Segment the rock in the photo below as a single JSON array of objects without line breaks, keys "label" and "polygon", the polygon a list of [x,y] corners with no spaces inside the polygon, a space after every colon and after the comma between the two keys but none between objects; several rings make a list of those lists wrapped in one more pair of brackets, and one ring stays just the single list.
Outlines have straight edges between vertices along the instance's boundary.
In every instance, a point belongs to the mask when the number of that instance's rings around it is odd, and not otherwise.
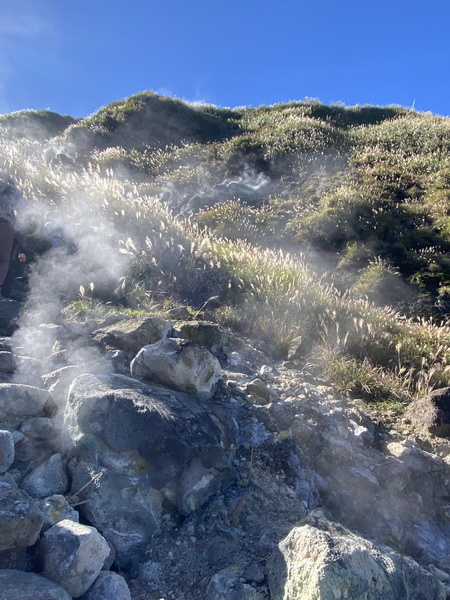
[{"label": "rock", "polygon": [[19,548],[19,549],[31,546],[35,543],[40,533],[43,523],[43,518],[40,512],[38,502],[29,496],[24,490],[0,487],[0,551]]},{"label": "rock", "polygon": [[19,430],[25,435],[33,439],[49,441],[53,440],[58,435],[54,427],[52,420],[46,417],[31,417],[31,418],[23,420],[20,424]]},{"label": "rock", "polygon": [[61,454],[56,453],[38,467],[25,476],[20,486],[23,489],[31,496],[40,498],[44,498],[56,494],[62,494],[67,491],[68,485],[68,478],[64,466]]},{"label": "rock", "polygon": [[157,590],[160,583],[161,575],[161,563],[153,561],[147,561],[139,565],[139,581],[144,584],[148,588],[153,590]]},{"label": "rock", "polygon": [[17,484],[14,478],[9,471],[5,473],[6,474],[0,475],[0,488],[7,489],[17,489]]},{"label": "rock", "polygon": [[117,375],[102,376],[84,375],[76,379],[71,388],[64,416],[68,434],[68,451],[72,458],[73,494],[86,486],[79,497],[89,501],[79,507],[87,520],[101,530],[103,534],[117,549],[119,561],[128,561],[130,557],[140,556],[159,526],[164,511],[179,511],[184,516],[197,509],[210,498],[233,481],[234,472],[230,465],[228,455],[235,440],[234,422],[209,403],[208,412],[191,396],[143,384],[128,377]]},{"label": "rock", "polygon": [[188,321],[182,323],[177,326],[182,338],[189,340],[214,352],[219,349],[221,341],[221,333],[218,325],[216,324],[204,321]]},{"label": "rock", "polygon": [[169,319],[174,320],[182,320],[189,319],[190,315],[189,310],[185,307],[175,307],[173,308],[168,310],[166,313]]},{"label": "rock", "polygon": [[120,350],[111,350],[105,352],[110,362],[113,371],[120,374],[129,375],[130,371],[130,364],[131,360],[134,356],[134,354],[130,355],[130,351]]},{"label": "rock", "polygon": [[167,335],[172,330],[172,323],[158,316],[147,316],[123,320],[111,326],[95,331],[93,335],[94,339],[101,344],[124,350],[130,350],[136,353],[145,345],[156,343]]},{"label": "rock", "polygon": [[21,303],[16,301],[0,298],[0,336],[9,336],[13,333],[16,328],[16,321],[20,314],[21,308]]},{"label": "rock", "polygon": [[47,391],[37,387],[23,384],[0,383],[0,421],[3,425],[8,427],[17,428],[22,420],[29,417],[40,416],[46,416],[54,410],[55,406],[51,396]]},{"label": "rock", "polygon": [[265,382],[258,378],[255,378],[244,386],[245,391],[252,396],[255,401],[260,404],[265,404],[269,402],[271,395],[271,393]]},{"label": "rock", "polygon": [[287,356],[287,361],[296,361],[300,360],[304,358],[309,349],[307,345],[304,341],[301,336],[300,336],[293,339],[290,343]]},{"label": "rock", "polygon": [[12,350],[12,345],[11,338],[9,337],[1,337],[0,335],[0,350],[3,351],[11,352]]},{"label": "rock", "polygon": [[0,570],[0,600],[72,600],[72,598],[64,588],[57,584],[40,575],[9,569],[4,570]]},{"label": "rock", "polygon": [[46,531],[55,524],[63,520],[69,519],[70,521],[79,522],[79,513],[73,508],[69,504],[64,496],[59,494],[55,494],[42,500],[39,506],[41,514],[44,520],[42,531]]},{"label": "rock", "polygon": [[206,594],[206,600],[262,600],[263,596],[255,589],[250,585],[239,581],[233,568],[228,568],[221,571],[213,576],[209,582]]},{"label": "rock", "polygon": [[371,542],[358,536],[341,526],[321,521],[321,529],[308,525],[295,527],[279,545],[268,564],[268,578],[272,600],[328,600],[332,598],[336,600],[346,600],[350,598],[370,598],[370,600],[444,600],[446,596],[445,586],[412,559],[404,557],[385,546],[376,546]]},{"label": "rock", "polygon": [[61,585],[75,598],[82,596],[92,585],[100,573],[105,560],[110,552],[107,542],[95,528],[84,525],[68,520],[63,520],[56,524],[45,533],[39,544],[38,550],[44,574],[51,580]]},{"label": "rock", "polygon": [[14,373],[16,367],[16,363],[14,355],[12,352],[4,351],[0,351],[0,373],[8,373],[10,374]]},{"label": "rock", "polygon": [[255,564],[250,564],[247,568],[243,574],[243,577],[248,581],[257,583],[261,583],[265,580],[265,576],[259,566]]},{"label": "rock", "polygon": [[433,391],[429,394],[412,402],[405,413],[405,416],[410,419],[413,424],[420,429],[425,429],[436,436],[443,437],[450,437],[450,387],[445,387]]},{"label": "rock", "polygon": [[44,375],[43,378],[44,386],[49,392],[57,403],[59,407],[64,407],[67,399],[68,390],[74,379],[85,371],[81,366],[75,365],[67,365],[62,367]]},{"label": "rock", "polygon": [[12,433],[6,430],[0,430],[0,475],[5,473],[10,467],[14,461],[15,454],[14,441],[14,437]]},{"label": "rock", "polygon": [[217,384],[221,376],[221,369],[219,361],[207,349],[182,339],[166,338],[159,342],[143,347],[131,363],[131,376],[161,383],[177,390],[187,392],[202,398],[211,398],[215,392]]},{"label": "rock", "polygon": [[82,598],[82,600],[131,600],[131,595],[127,584],[124,578],[115,572],[102,571],[92,586]]},{"label": "rock", "polygon": [[42,361],[31,357],[19,355],[15,357],[16,370],[13,382],[30,385],[35,385],[41,378],[44,372],[44,366]]}]

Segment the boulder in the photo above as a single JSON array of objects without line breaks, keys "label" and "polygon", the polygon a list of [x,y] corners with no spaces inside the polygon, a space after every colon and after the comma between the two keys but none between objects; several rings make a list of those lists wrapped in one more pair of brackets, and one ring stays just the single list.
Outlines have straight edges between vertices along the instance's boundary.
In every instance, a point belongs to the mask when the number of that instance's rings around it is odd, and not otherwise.
[{"label": "boulder", "polygon": [[402,556],[386,546],[377,546],[371,542],[358,536],[340,525],[321,520],[320,528],[307,524],[294,528],[283,541],[279,543],[269,562],[267,573],[272,600],[347,600],[351,598],[366,598],[372,600],[425,600],[423,599],[443,600],[447,597],[445,586],[411,558]]},{"label": "boulder", "polygon": [[44,521],[42,531],[46,531],[59,522],[67,519],[71,521],[78,522],[79,520],[79,513],[73,508],[69,504],[64,495],[55,494],[54,495],[47,497],[40,502],[39,508]]},{"label": "boulder", "polygon": [[103,345],[124,350],[129,350],[137,353],[143,346],[157,342],[167,335],[172,330],[172,323],[158,316],[147,316],[123,320],[119,322],[94,332],[93,336],[95,340]]},{"label": "boulder", "polygon": [[262,600],[265,596],[249,585],[240,581],[236,574],[235,569],[231,568],[227,568],[217,573],[210,579],[206,592],[205,600]]},{"label": "boulder", "polygon": [[271,394],[270,390],[265,382],[259,378],[255,378],[244,386],[246,393],[250,395],[251,399],[255,402],[259,404],[267,404],[270,400]]},{"label": "boulder", "polygon": [[0,297],[0,336],[9,336],[13,333],[16,328],[16,321],[20,314],[21,308],[20,302],[13,300],[8,300]]},{"label": "boulder", "polygon": [[64,416],[68,437],[67,443],[72,461],[73,493],[79,495],[81,501],[89,500],[80,506],[80,510],[87,520],[96,526],[115,547],[122,562],[141,553],[160,524],[163,513],[177,511],[184,516],[197,509],[214,494],[230,484],[235,476],[228,457],[236,437],[234,421],[208,404],[208,412],[194,397],[155,386],[150,386],[122,375],[109,375],[95,376],[85,374],[76,379],[71,388]]},{"label": "boulder", "polygon": [[53,421],[46,417],[31,417],[22,421],[19,428],[20,432],[29,437],[36,440],[41,440],[50,441],[55,439],[58,435],[55,429]]},{"label": "boulder", "polygon": [[450,387],[445,387],[433,391],[425,397],[419,398],[411,403],[406,411],[405,416],[409,418],[416,427],[427,430],[434,435],[441,437],[450,437]]},{"label": "boulder", "polygon": [[102,571],[97,578],[92,586],[81,600],[131,600],[131,594],[125,579],[117,573],[108,571]]},{"label": "boulder", "polygon": [[17,489],[17,484],[15,480],[12,476],[10,472],[7,472],[2,475],[0,475],[0,488],[8,489]]},{"label": "boulder", "polygon": [[72,600],[72,598],[64,588],[57,584],[40,575],[11,569],[0,570],[0,600]]},{"label": "boulder", "polygon": [[0,350],[2,351],[6,351],[10,352],[12,349],[12,342],[10,337],[1,337],[0,335]]},{"label": "boulder", "polygon": [[203,321],[187,321],[181,323],[177,326],[182,338],[189,340],[214,352],[219,349],[221,342],[221,333],[218,325],[214,323]]},{"label": "boulder", "polygon": [[13,353],[8,351],[0,351],[0,373],[6,373],[10,374],[14,373],[16,367],[16,363],[15,358]]},{"label": "boulder", "polygon": [[67,393],[70,386],[74,379],[85,371],[82,366],[76,365],[66,365],[43,376],[44,387],[48,390],[58,405],[58,406],[63,408],[67,399]]},{"label": "boulder", "polygon": [[56,524],[44,533],[43,537],[39,544],[38,551],[44,574],[51,580],[61,585],[75,598],[82,596],[91,586],[100,573],[103,565],[110,552],[107,542],[95,528],[84,525],[68,520],[63,520]]},{"label": "boulder", "polygon": [[144,346],[131,363],[131,376],[151,381],[158,382],[173,389],[190,393],[201,398],[211,398],[215,393],[218,381],[221,377],[221,369],[220,364],[216,357],[206,349],[194,343],[181,339],[165,338],[155,344]]},{"label": "boulder", "polygon": [[43,520],[37,501],[29,496],[25,491],[8,487],[0,487],[0,551],[15,549],[20,549],[28,547],[35,543],[41,531]]},{"label": "boulder", "polygon": [[0,383],[0,421],[3,425],[8,427],[17,428],[22,420],[29,417],[40,416],[48,416],[54,410],[55,406],[51,396],[48,391],[30,385],[9,383]]},{"label": "boulder", "polygon": [[42,361],[32,357],[16,355],[15,358],[15,367],[14,383],[18,383],[30,385],[35,385],[41,378],[44,372],[44,366]]},{"label": "boulder", "polygon": [[62,459],[61,454],[57,453],[51,456],[35,469],[25,476],[20,486],[23,489],[31,496],[40,498],[44,498],[56,494],[62,494],[67,491],[68,485],[68,479]]},{"label": "boulder", "polygon": [[14,437],[12,433],[6,430],[0,430],[0,475],[5,473],[9,469],[12,464],[14,460],[15,455],[14,442]]}]

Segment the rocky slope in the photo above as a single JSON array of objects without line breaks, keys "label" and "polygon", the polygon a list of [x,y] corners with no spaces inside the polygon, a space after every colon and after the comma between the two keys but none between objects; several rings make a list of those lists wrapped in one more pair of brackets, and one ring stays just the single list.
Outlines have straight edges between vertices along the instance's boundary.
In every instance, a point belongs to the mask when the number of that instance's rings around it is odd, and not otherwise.
[{"label": "rocky slope", "polygon": [[19,303],[1,302],[0,380],[0,599],[41,598],[218,600],[445,599],[450,593],[450,444],[429,435],[426,442],[411,430],[381,429],[362,402],[349,400],[316,381],[306,381],[293,363],[271,361],[257,342],[242,339],[213,323],[213,314],[199,314],[195,320],[183,309],[133,318],[113,317],[105,321],[43,323],[22,335]]}]

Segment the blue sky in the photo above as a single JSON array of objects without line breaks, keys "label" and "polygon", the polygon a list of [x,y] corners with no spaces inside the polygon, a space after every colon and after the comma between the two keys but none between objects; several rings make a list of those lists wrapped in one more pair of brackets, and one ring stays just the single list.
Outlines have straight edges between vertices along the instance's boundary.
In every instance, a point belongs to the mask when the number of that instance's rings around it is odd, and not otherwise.
[{"label": "blue sky", "polygon": [[396,104],[450,116],[450,52],[449,33],[450,3],[446,0],[411,2],[403,0],[380,0],[375,3],[362,0],[227,0],[77,0],[0,0],[0,114],[23,109],[47,109],[77,117],[87,116],[110,102],[147,90],[184,99],[230,107],[249,106],[314,98],[326,103],[389,105]]}]

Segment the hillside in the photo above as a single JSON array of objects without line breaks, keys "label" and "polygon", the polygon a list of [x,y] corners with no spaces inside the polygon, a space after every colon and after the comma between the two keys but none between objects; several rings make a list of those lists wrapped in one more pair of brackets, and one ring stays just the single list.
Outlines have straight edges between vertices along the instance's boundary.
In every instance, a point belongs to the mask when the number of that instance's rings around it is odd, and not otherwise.
[{"label": "hillside", "polygon": [[[254,108],[221,109],[211,106],[195,106],[147,92],[108,105],[87,118],[72,123],[68,117],[45,116],[54,129],[47,128],[44,146],[34,135],[36,127],[30,124],[30,136],[24,137],[24,118],[18,113],[3,117],[4,134],[9,139],[1,157],[4,170],[16,177],[29,199],[53,207],[65,207],[78,202],[77,196],[95,197],[95,204],[113,217],[132,260],[126,283],[125,305],[141,311],[153,303],[188,303],[195,311],[212,295],[221,296],[216,318],[225,324],[270,343],[274,357],[285,359],[294,352],[301,368],[319,369],[320,375],[342,389],[366,398],[408,401],[420,390],[448,384],[446,322],[450,308],[449,225],[449,171],[450,120],[397,107],[357,107],[327,106],[311,101]],[[42,127],[42,111],[35,111],[34,120]],[[23,116],[32,124],[32,111]],[[305,290],[305,281],[316,282]],[[20,136],[10,139],[18,127]]]},{"label": "hillside", "polygon": [[[450,595],[449,439],[448,390],[450,379],[450,119],[393,106],[327,106],[315,101],[231,109],[194,105],[145,91],[77,120],[46,111],[27,111],[0,116],[0,176],[11,176],[28,201],[19,221],[27,263],[17,264],[11,300],[0,300],[0,527],[7,531],[0,546],[0,580],[7,590],[15,591],[17,570],[48,574],[57,597],[130,600],[330,600],[443,600]],[[79,542],[76,522],[89,527],[98,547],[92,579],[76,560],[61,574],[62,554]]]}]

